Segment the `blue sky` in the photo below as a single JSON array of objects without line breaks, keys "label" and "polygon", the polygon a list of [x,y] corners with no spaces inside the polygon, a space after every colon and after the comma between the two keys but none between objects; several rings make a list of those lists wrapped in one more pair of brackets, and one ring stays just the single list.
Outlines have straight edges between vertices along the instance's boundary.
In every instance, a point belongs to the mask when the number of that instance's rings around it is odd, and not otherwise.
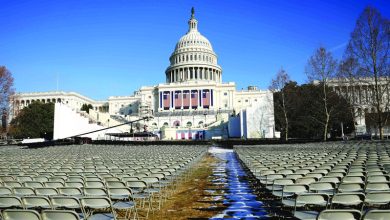
[{"label": "blue sky", "polygon": [[251,1],[215,0],[194,1],[178,0],[151,1],[113,0],[29,0],[0,0],[0,65],[5,65],[12,73],[15,79],[16,92],[40,92],[58,90],[78,92],[94,99],[103,100],[110,96],[129,95],[144,85],[155,85],[165,81],[165,70],[169,64],[169,57],[180,37],[186,33],[191,6],[195,7],[195,16],[199,22],[198,27],[199,31],[210,40],[219,58],[219,63],[223,69],[223,82],[236,82],[237,89],[245,88],[249,85],[256,85],[263,89],[267,88],[277,71],[283,66],[294,80],[304,84],[306,80],[304,68],[310,56],[320,45],[332,50],[336,58],[340,58],[358,17],[366,5],[371,5],[377,8],[383,16],[390,18],[390,1],[386,0],[379,1],[335,0],[328,1],[308,0],[255,0]]}]

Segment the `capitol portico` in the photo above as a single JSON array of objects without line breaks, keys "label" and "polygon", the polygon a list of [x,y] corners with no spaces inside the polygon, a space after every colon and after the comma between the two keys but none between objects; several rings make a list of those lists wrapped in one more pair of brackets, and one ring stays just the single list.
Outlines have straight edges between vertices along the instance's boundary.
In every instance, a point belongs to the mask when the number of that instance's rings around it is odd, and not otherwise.
[{"label": "capitol portico", "polygon": [[[238,137],[255,138],[275,138],[273,106],[273,96],[270,90],[260,90],[255,86],[249,86],[247,90],[236,91],[235,82],[223,82],[222,78],[223,74],[222,68],[218,65],[218,58],[209,40],[198,31],[198,22],[196,18],[194,9],[192,9],[190,18],[188,22],[188,32],[180,38],[169,58],[170,64],[165,71],[166,82],[153,86],[143,86],[131,96],[111,96],[105,101],[96,101],[76,93],[70,92],[20,93],[15,96],[15,113],[33,101],[52,100],[70,108],[78,114],[83,103],[94,106],[88,114],[83,113],[90,121],[106,127],[141,118],[148,115],[153,117],[149,120],[142,122],[142,126],[159,135],[163,139],[194,139]],[[129,128],[123,125],[122,132],[128,132]],[[256,115],[250,115],[249,112],[256,112]]]}]

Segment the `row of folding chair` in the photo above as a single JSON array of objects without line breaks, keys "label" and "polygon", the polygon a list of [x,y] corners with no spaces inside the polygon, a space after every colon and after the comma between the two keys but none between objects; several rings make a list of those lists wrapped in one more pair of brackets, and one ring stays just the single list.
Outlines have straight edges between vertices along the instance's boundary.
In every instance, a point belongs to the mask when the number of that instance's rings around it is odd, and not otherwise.
[{"label": "row of folding chair", "polygon": [[[363,212],[379,206],[381,208],[389,208],[390,198],[390,188],[389,175],[385,165],[389,163],[389,145],[385,144],[373,145],[375,146],[357,143],[328,143],[324,144],[314,144],[248,147],[236,146],[235,149],[240,158],[249,169],[253,172],[265,189],[269,190],[275,198],[279,199],[283,207],[288,208],[294,207],[298,203],[301,195],[310,198],[317,198],[317,202],[322,205],[324,210],[338,208],[356,208]],[[305,214],[312,213],[315,217],[318,213],[306,206]]]},{"label": "row of folding chair", "polygon": [[[102,196],[77,198],[68,196],[64,197],[57,196],[48,198],[44,197],[22,197],[21,199],[17,197],[0,197],[0,208],[5,209],[2,214],[3,219],[21,219],[25,220],[29,219],[26,215],[30,216],[32,212],[39,215],[38,211],[42,211],[42,216],[46,211],[53,212],[63,210],[71,211],[76,216],[81,219],[116,219],[118,215],[118,211],[125,211],[125,219],[129,219],[132,215],[134,219],[138,218],[135,202],[125,199],[124,196],[127,196],[126,192],[121,191],[117,196],[112,196],[112,198]],[[15,210],[14,213],[3,213],[12,208]],[[67,218],[51,218],[56,219],[67,220]],[[7,216],[14,216],[14,218],[10,218]],[[36,217],[32,219],[40,219]],[[20,209],[14,209],[19,207]]]},{"label": "row of folding chair", "polygon": [[24,220],[60,220],[58,219],[65,220],[80,220],[80,219],[77,213],[73,211],[65,210],[44,210],[40,213],[34,210],[27,210],[11,209],[7,209],[3,211],[2,210],[1,215],[3,220],[19,220],[23,219]]}]

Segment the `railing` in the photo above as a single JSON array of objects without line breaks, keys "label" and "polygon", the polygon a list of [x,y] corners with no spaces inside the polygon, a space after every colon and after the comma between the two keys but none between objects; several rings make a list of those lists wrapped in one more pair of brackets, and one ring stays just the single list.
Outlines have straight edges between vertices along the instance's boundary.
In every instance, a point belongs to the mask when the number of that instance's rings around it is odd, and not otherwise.
[{"label": "railing", "polygon": [[186,116],[205,115],[213,115],[226,113],[231,114],[233,113],[233,110],[216,110],[218,111],[212,110],[192,110],[194,111],[188,110],[178,110],[174,111],[169,111],[155,112],[154,115],[156,117],[160,117],[179,116]]}]

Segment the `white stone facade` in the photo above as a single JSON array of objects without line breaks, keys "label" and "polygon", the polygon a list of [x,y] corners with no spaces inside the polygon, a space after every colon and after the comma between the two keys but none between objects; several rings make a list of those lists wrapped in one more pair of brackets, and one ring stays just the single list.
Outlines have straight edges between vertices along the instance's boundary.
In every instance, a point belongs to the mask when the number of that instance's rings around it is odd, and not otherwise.
[{"label": "white stone facade", "polygon": [[[176,128],[176,134],[169,130],[170,135],[165,139],[174,139],[203,138],[218,135],[227,137],[227,122],[230,115],[252,106],[268,106],[272,111],[271,115],[267,110],[267,129],[274,126],[272,92],[260,90],[252,86],[246,90],[236,91],[235,82],[222,82],[222,69],[218,64],[218,58],[212,47],[211,43],[198,31],[198,23],[193,12],[188,22],[189,30],[177,43],[174,50],[169,59],[170,63],[165,72],[167,82],[152,86],[143,86],[131,96],[110,96],[107,101],[96,101],[75,93],[56,92],[50,93],[19,93],[17,97],[20,108],[28,106],[27,101],[38,100],[55,99],[77,110],[85,103],[93,106],[95,111],[103,111],[107,109],[102,106],[108,106],[108,113],[114,115],[122,117],[128,120],[133,120],[147,114],[151,114],[154,118],[143,123],[148,126],[148,130],[158,132],[165,127]],[[200,134],[188,135],[195,130],[199,130]],[[183,134],[188,130],[189,134]]]},{"label": "white stone facade", "polygon": [[[373,91],[375,83],[374,78],[351,79],[343,78],[335,78],[330,80],[329,80],[328,84],[331,89],[339,95],[343,97],[351,104],[353,108],[355,127],[357,134],[364,134],[368,133],[372,135],[378,135],[379,133],[376,127],[367,125],[366,120],[366,113],[377,113],[373,100]],[[390,112],[390,78],[382,78],[378,80],[379,90],[379,95],[382,99],[382,104],[381,106],[382,112]],[[384,126],[384,135],[390,135],[390,126],[386,125],[388,126]]]}]

